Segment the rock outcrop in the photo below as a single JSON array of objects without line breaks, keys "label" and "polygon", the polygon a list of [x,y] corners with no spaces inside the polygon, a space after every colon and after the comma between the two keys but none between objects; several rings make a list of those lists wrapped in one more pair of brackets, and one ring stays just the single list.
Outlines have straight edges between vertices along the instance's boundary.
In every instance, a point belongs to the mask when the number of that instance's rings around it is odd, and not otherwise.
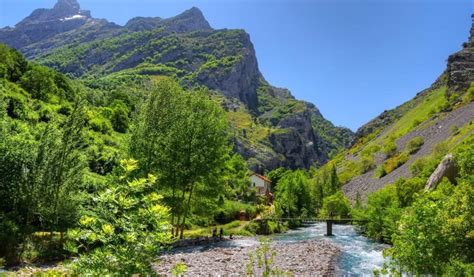
[{"label": "rock outcrop", "polygon": [[457,92],[464,93],[473,81],[474,83],[474,13],[471,17],[473,21],[470,31],[470,36],[468,42],[464,43],[462,50],[452,55],[448,58],[447,73],[448,79],[447,84],[450,92]]},{"label": "rock outcrop", "polygon": [[442,181],[443,178],[447,178],[451,183],[456,184],[456,178],[459,172],[452,154],[447,154],[439,164],[435,170],[431,175],[427,181],[425,188],[427,190],[434,190],[438,184]]},{"label": "rock outcrop", "polygon": [[12,28],[7,27],[7,28],[0,29],[0,41],[1,41],[12,47],[20,50],[24,47],[29,45],[52,37],[58,34],[70,31],[78,28],[86,23],[91,18],[90,11],[81,10],[77,0],[59,0],[52,9],[38,9],[32,12],[32,14],[21,21]]}]

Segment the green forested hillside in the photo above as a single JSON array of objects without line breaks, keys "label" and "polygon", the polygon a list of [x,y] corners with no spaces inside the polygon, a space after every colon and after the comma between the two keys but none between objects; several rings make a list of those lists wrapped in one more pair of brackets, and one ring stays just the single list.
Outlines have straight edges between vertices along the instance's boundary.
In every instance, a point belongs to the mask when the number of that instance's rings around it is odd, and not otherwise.
[{"label": "green forested hillside", "polygon": [[[147,94],[138,94],[133,98],[111,89],[110,94],[103,94],[48,68],[27,61],[16,51],[1,44],[0,89],[0,193],[3,200],[0,206],[0,255],[2,263],[13,265],[20,261],[46,261],[81,254],[76,270],[83,273],[98,272],[149,272],[151,259],[161,246],[171,241],[171,228],[176,237],[182,236],[184,229],[197,224],[202,225],[231,222],[240,211],[254,207],[237,201],[258,202],[254,190],[248,187],[247,164],[238,154],[232,154],[231,134],[224,111],[205,89],[185,91],[173,80],[165,77],[149,80]],[[115,256],[122,264],[108,264],[107,258]],[[93,262],[95,267],[87,268]]]},{"label": "green forested hillside", "polygon": [[[323,164],[331,156],[350,145],[354,135],[349,129],[336,127],[322,116],[315,106],[295,99],[288,90],[273,87],[267,82],[259,71],[257,59],[250,37],[244,30],[212,29],[199,9],[192,8],[174,17],[166,19],[137,17],[132,19],[124,26],[93,18],[89,11],[80,10],[78,2],[62,0],[62,4],[49,9],[37,10],[15,27],[0,29],[0,41],[14,47],[39,63],[81,80],[90,89],[97,90],[90,95],[107,94],[113,89],[133,98],[147,90],[146,84],[155,77],[166,76],[173,78],[186,88],[207,87],[228,113],[233,129],[234,150],[247,160],[251,169],[260,172],[271,170],[281,166],[291,168],[308,168],[315,164]],[[81,15],[75,20],[63,20],[66,15]],[[124,103],[133,112],[133,103]],[[32,34],[30,29],[36,29],[38,33]]]}]

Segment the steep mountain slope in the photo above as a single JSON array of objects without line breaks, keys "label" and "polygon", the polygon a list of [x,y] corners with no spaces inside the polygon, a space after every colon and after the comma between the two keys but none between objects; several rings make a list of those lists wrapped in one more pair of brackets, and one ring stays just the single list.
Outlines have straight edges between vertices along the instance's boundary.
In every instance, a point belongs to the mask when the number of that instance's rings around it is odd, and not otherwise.
[{"label": "steep mountain slope", "polygon": [[81,80],[92,89],[107,93],[111,91],[145,91],[148,83],[158,76],[169,76],[178,80],[183,86],[191,88],[205,86],[212,90],[212,97],[221,102],[227,113],[230,124],[234,127],[235,149],[247,159],[252,169],[257,171],[273,169],[280,166],[291,168],[305,168],[326,162],[331,154],[347,147],[352,141],[353,134],[349,129],[336,127],[322,116],[314,105],[295,99],[288,90],[272,87],[264,78],[259,70],[254,48],[248,34],[242,30],[213,30],[199,9],[193,8],[175,17],[167,19],[135,17],[124,26],[93,18],[89,11],[83,11],[75,0],[59,0],[52,10],[38,9],[14,27],[0,29],[0,41],[18,49],[29,58]]},{"label": "steep mountain slope", "polygon": [[356,134],[356,142],[349,150],[335,158],[333,162],[337,164],[342,179],[345,184],[343,190],[353,201],[358,194],[363,197],[401,178],[410,178],[417,172],[428,156],[438,160],[462,142],[474,136],[474,62],[474,21],[471,29],[469,42],[463,44],[463,49],[449,57],[446,70],[431,87],[417,94],[415,98],[392,110],[386,111],[360,128]]}]

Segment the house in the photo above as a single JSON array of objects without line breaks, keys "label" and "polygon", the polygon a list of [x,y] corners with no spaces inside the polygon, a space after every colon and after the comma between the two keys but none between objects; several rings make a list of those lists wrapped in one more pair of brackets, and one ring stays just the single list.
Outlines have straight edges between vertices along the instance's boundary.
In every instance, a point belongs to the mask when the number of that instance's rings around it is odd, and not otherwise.
[{"label": "house", "polygon": [[271,192],[271,181],[266,177],[261,175],[254,172],[253,171],[250,175],[251,188],[252,187],[258,188],[257,189],[257,193],[260,195],[266,195],[266,194]]}]

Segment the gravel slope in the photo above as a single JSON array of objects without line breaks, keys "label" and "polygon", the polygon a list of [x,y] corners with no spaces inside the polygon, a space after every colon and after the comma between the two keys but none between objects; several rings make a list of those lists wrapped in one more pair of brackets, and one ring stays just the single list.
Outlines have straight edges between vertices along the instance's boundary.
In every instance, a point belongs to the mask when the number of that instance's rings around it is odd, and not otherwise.
[{"label": "gravel slope", "polygon": [[419,136],[424,139],[424,144],[418,152],[411,156],[409,160],[403,165],[381,179],[373,178],[374,174],[374,169],[362,175],[356,177],[343,186],[343,191],[351,200],[355,199],[357,192],[363,197],[370,193],[380,189],[386,185],[392,183],[402,177],[412,177],[408,167],[418,158],[424,156],[429,155],[437,144],[449,138],[452,134],[452,129],[456,126],[461,128],[467,124],[473,124],[474,118],[474,101],[460,108],[436,118],[434,117],[426,121],[421,125],[404,136],[397,141],[397,146],[400,152],[405,148],[405,144],[414,137]]}]

